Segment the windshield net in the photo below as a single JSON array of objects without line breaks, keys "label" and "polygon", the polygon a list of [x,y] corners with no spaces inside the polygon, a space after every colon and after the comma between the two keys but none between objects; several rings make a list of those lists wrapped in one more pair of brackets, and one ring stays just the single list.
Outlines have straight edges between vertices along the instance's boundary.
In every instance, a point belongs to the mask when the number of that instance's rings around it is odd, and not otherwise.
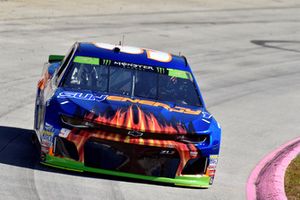
[{"label": "windshield net", "polygon": [[190,73],[186,71],[166,68],[156,67],[103,59],[78,56],[73,60],[70,70],[67,74],[63,86],[71,88],[89,90],[102,92],[129,96],[133,98],[138,97],[149,99],[153,99],[161,101],[166,101],[177,104],[182,105],[201,106],[200,100],[192,77]]}]

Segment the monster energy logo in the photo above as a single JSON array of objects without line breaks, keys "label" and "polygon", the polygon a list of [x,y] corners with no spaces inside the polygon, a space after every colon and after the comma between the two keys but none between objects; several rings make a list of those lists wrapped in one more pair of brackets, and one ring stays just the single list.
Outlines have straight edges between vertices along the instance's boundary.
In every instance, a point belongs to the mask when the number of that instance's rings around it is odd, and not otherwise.
[{"label": "monster energy logo", "polygon": [[134,69],[139,70],[154,71],[154,68],[151,66],[144,65],[131,63],[116,61],[114,61],[113,65],[116,66],[120,66],[124,68]]},{"label": "monster energy logo", "polygon": [[164,74],[165,72],[165,68],[159,67],[157,67],[158,74],[159,73]]},{"label": "monster energy logo", "polygon": [[111,60],[107,59],[103,59],[103,61],[102,59],[103,65],[110,65],[111,64]]}]

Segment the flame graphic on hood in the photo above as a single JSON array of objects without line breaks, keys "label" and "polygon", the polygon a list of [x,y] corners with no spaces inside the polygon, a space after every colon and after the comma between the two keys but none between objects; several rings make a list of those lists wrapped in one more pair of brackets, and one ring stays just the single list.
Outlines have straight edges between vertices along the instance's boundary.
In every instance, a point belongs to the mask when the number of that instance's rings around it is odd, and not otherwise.
[{"label": "flame graphic on hood", "polygon": [[[185,127],[181,124],[177,123],[175,126],[166,122],[160,123],[155,116],[151,113],[146,113],[137,106],[137,113],[134,113],[132,105],[127,109],[119,108],[113,116],[109,117],[105,115],[103,116],[97,116],[96,117],[94,113],[90,113],[84,117],[86,120],[91,121],[95,123],[103,124],[120,128],[145,132],[161,133],[170,134],[186,134],[187,132]],[[137,122],[134,121],[134,117],[138,118]]]}]

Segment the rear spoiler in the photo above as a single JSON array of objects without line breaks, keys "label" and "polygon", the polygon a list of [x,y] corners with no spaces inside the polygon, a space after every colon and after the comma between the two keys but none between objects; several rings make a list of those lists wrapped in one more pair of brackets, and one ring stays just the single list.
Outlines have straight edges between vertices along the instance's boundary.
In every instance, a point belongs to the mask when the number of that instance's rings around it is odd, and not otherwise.
[{"label": "rear spoiler", "polygon": [[60,62],[64,59],[64,56],[62,55],[49,55],[48,61],[49,63]]}]

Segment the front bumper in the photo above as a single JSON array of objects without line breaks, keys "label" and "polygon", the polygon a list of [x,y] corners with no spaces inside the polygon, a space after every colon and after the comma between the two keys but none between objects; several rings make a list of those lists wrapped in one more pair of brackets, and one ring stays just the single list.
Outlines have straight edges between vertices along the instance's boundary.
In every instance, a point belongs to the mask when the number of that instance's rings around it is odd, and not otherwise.
[{"label": "front bumper", "polygon": [[[208,157],[201,157],[201,152],[197,147],[192,144],[185,144],[181,142],[166,140],[161,140],[145,139],[115,134],[99,130],[95,131],[73,129],[68,135],[60,134],[52,138],[52,144],[46,145],[44,151],[42,147],[43,164],[64,169],[83,172],[89,172],[139,179],[192,187],[208,188],[212,184],[214,177],[217,155],[211,155]],[[100,152],[96,151],[98,147],[89,146],[86,144],[92,144],[96,142],[111,147],[109,152],[100,148]],[[126,155],[129,159],[118,165],[120,155]],[[93,158],[90,157],[96,157],[95,161]],[[150,166],[152,162],[154,165]]]},{"label": "front bumper", "polygon": [[47,154],[42,164],[49,166],[50,166],[67,170],[82,172],[89,172],[115,176],[131,178],[164,183],[174,184],[178,186],[183,186],[203,188],[208,188],[210,185],[210,177],[206,175],[189,175],[175,176],[175,178],[148,176],[137,174],[108,170],[95,168],[86,166],[81,162],[66,158],[60,158],[55,156],[51,156]]}]

